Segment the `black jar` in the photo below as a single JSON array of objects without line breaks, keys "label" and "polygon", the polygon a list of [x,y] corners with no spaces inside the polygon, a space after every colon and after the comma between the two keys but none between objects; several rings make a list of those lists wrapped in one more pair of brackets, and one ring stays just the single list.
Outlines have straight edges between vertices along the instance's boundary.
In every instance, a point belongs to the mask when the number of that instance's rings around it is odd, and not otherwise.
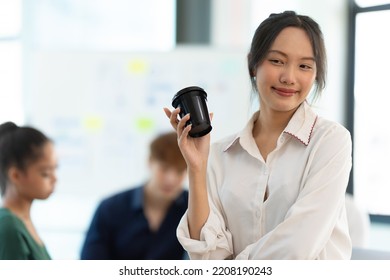
[{"label": "black jar", "polygon": [[192,127],[189,133],[190,137],[201,137],[209,133],[212,129],[210,118],[208,110],[206,103],[207,99],[207,94],[202,88],[195,86],[191,86],[183,89],[176,93],[172,100],[172,106],[176,108],[180,107],[180,117],[182,118],[189,113],[190,114],[190,118],[186,125],[192,124]]}]

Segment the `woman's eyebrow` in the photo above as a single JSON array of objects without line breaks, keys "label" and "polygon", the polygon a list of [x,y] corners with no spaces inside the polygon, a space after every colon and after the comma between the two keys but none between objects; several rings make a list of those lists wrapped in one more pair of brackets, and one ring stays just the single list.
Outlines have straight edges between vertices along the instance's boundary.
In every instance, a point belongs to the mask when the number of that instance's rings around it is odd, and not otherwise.
[{"label": "woman's eyebrow", "polygon": [[[287,58],[288,56],[287,54],[281,51],[277,50],[269,50],[268,54],[269,53],[276,53],[281,55]],[[310,57],[312,56],[308,57],[302,57],[301,60],[311,60],[315,62],[315,61],[314,57]]]}]

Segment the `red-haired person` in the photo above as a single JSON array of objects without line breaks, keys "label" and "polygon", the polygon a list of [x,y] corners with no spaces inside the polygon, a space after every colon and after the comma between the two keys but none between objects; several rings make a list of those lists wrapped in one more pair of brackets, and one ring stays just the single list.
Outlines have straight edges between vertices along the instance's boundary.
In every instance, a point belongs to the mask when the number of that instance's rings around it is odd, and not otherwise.
[{"label": "red-haired person", "polygon": [[166,259],[181,259],[186,255],[176,236],[176,229],[182,216],[187,208],[188,198],[188,193],[183,187],[186,174],[186,164],[182,156],[177,143],[177,135],[173,133],[166,133],[153,140],[150,146],[150,156],[149,160],[150,178],[147,182],[139,186],[114,195],[102,201],[96,210],[84,243],[81,254],[81,259],[121,260]]}]

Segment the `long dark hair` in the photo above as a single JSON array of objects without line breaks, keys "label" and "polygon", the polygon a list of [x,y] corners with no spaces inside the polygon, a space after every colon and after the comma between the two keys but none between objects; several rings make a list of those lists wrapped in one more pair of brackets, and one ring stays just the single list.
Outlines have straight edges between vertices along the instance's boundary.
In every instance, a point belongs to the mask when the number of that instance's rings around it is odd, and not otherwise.
[{"label": "long dark hair", "polygon": [[287,27],[296,27],[305,31],[310,40],[313,51],[317,69],[315,83],[315,99],[325,87],[327,67],[326,53],[323,35],[319,26],[314,20],[307,16],[298,15],[293,11],[285,11],[284,13],[272,14],[260,24],[256,31],[252,40],[251,47],[248,56],[248,68],[253,91],[258,92],[254,75],[257,66],[263,62],[271,46],[281,31]]},{"label": "long dark hair", "polygon": [[37,129],[26,126],[20,127],[11,122],[6,122],[0,125],[0,189],[1,195],[4,195],[7,186],[8,178],[7,174],[10,167],[15,166],[21,170],[25,170],[28,164],[37,160],[41,155],[42,146],[51,140]]}]

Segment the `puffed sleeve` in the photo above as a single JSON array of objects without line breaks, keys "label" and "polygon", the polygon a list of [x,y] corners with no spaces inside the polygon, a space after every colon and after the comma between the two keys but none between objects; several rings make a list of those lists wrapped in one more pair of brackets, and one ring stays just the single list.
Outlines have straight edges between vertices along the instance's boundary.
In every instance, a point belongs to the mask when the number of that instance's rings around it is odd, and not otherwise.
[{"label": "puffed sleeve", "polygon": [[179,241],[183,247],[188,253],[191,259],[227,259],[232,258],[233,253],[232,236],[226,226],[223,210],[218,193],[218,178],[221,174],[220,165],[217,158],[218,153],[216,145],[212,145],[209,158],[207,176],[208,197],[210,208],[210,213],[206,222],[201,231],[200,240],[190,239],[187,215],[187,211],[183,216],[179,224],[177,231],[177,236]]},{"label": "puffed sleeve", "polygon": [[350,135],[346,129],[337,125],[325,133],[320,139],[316,139],[316,143],[308,160],[303,186],[295,203],[291,206],[282,222],[256,242],[248,246],[235,257],[238,259],[349,259],[351,255],[351,245],[345,211],[345,194],[352,162],[351,156],[352,146]]}]

